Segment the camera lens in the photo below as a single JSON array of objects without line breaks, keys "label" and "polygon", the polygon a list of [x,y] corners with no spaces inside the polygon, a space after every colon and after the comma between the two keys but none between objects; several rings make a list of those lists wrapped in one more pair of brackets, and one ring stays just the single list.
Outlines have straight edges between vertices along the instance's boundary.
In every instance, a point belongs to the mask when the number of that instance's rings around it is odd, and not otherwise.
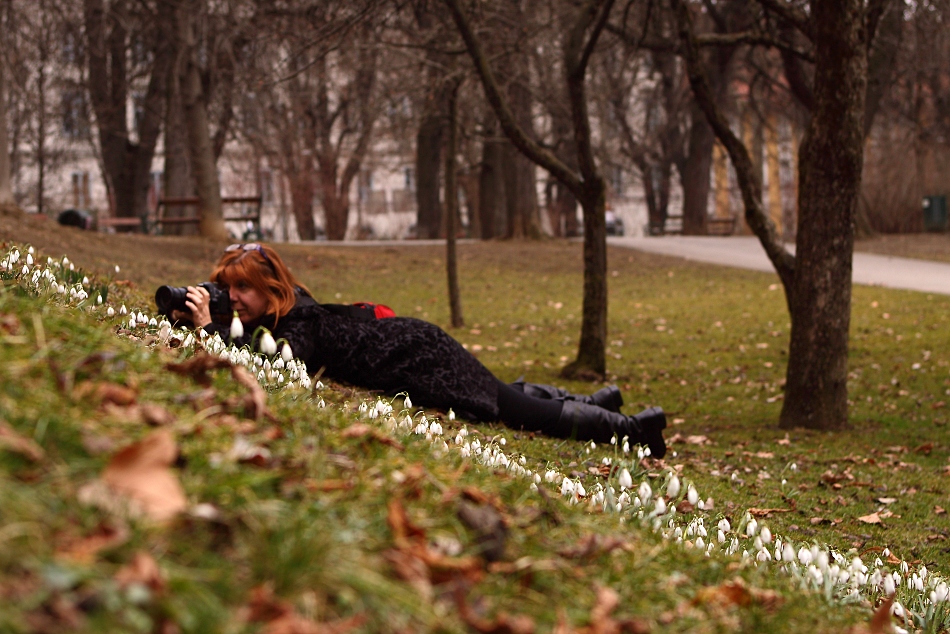
[{"label": "camera lens", "polygon": [[185,302],[186,300],[187,288],[181,287],[162,286],[157,289],[155,296],[155,301],[159,312],[169,318],[173,310],[186,310]]}]

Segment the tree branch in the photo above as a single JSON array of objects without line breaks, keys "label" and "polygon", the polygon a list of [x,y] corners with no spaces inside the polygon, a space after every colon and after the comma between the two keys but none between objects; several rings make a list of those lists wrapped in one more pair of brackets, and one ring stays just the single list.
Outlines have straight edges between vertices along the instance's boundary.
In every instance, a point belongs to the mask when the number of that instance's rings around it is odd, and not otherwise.
[{"label": "tree branch", "polygon": [[479,44],[474,35],[470,25],[457,0],[443,0],[452,15],[479,76],[487,98],[493,109],[504,131],[513,144],[530,159],[549,172],[576,195],[581,195],[583,184],[578,175],[569,168],[552,153],[533,141],[518,125],[512,112],[500,89],[496,79]]},{"label": "tree branch", "polygon": [[810,41],[814,41],[814,34],[810,18],[806,13],[795,7],[791,6],[780,0],[758,0],[765,9],[777,15],[783,20],[794,26],[806,36]]}]

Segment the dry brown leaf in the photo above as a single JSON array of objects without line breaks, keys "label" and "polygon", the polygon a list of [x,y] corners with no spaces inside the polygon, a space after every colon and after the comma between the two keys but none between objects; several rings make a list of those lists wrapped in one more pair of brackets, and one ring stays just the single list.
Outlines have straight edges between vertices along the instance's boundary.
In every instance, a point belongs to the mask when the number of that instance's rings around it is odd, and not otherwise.
[{"label": "dry brown leaf", "polygon": [[767,517],[774,513],[787,513],[792,511],[794,509],[782,508],[748,508],[748,513],[754,517]]},{"label": "dry brown leaf", "polygon": [[19,434],[5,421],[0,421],[0,448],[19,454],[33,462],[40,462],[45,458],[45,453],[41,447],[34,441]]},{"label": "dry brown leaf", "polygon": [[473,630],[482,634],[534,634],[536,627],[532,618],[526,615],[510,615],[506,612],[499,612],[492,621],[475,614],[465,600],[460,589],[456,593],[456,601],[459,614],[464,622]]},{"label": "dry brown leaf", "polygon": [[945,514],[946,510],[938,505],[934,507],[934,514],[939,515]]},{"label": "dry brown leaf", "polygon": [[18,335],[20,327],[20,322],[17,316],[12,313],[0,313],[0,330],[9,335]]},{"label": "dry brown leaf", "polygon": [[172,425],[176,420],[175,415],[161,405],[150,403],[143,403],[139,405],[139,412],[143,422],[151,426],[161,426]]},{"label": "dry brown leaf", "polygon": [[387,517],[387,522],[393,534],[396,545],[400,548],[405,548],[410,544],[410,540],[424,540],[426,535],[424,530],[411,523],[401,501],[397,498],[391,498],[388,504]]},{"label": "dry brown leaf", "polygon": [[143,551],[137,551],[133,556],[132,561],[117,571],[114,578],[120,586],[124,587],[134,584],[141,584],[156,592],[164,591],[165,581],[157,562],[151,555]]},{"label": "dry brown leaf", "polygon": [[779,606],[784,602],[784,598],[775,591],[748,587],[740,577],[716,586],[705,587],[699,590],[692,601],[693,605],[712,605],[722,607],[736,606],[744,607],[754,603],[763,606],[766,610],[771,610]]},{"label": "dry brown leaf", "polygon": [[346,438],[366,438],[394,448],[400,451],[404,450],[404,446],[398,441],[376,428],[363,423],[356,423],[343,430],[342,435]]},{"label": "dry brown leaf", "polygon": [[172,363],[165,365],[166,369],[175,373],[190,377],[202,386],[210,386],[211,380],[207,373],[212,370],[222,368],[229,368],[233,365],[226,359],[204,353],[198,353],[193,357],[180,363]]},{"label": "dry brown leaf", "polygon": [[251,622],[264,623],[262,634],[346,634],[363,625],[367,619],[364,615],[358,615],[330,622],[317,622],[306,618],[298,614],[290,603],[274,596],[269,584],[252,589],[249,603],[247,620]]},{"label": "dry brown leaf", "polygon": [[95,398],[103,404],[110,403],[121,406],[127,406],[133,404],[136,400],[137,394],[134,389],[119,384],[103,382],[96,385]]},{"label": "dry brown leaf", "polygon": [[114,455],[102,474],[102,479],[112,490],[129,498],[148,516],[157,521],[166,521],[187,507],[187,501],[178,478],[170,469],[178,454],[177,447],[171,433],[165,429],[159,429],[138,442],[124,448]]},{"label": "dry brown leaf", "polygon": [[882,524],[881,516],[876,512],[867,515],[856,518],[861,522],[869,524]]},{"label": "dry brown leaf", "polygon": [[926,455],[930,455],[934,448],[934,443],[929,442],[920,445],[914,449],[915,453]]},{"label": "dry brown leaf", "polygon": [[106,549],[110,549],[122,545],[127,541],[129,534],[127,527],[121,524],[114,526],[107,524],[100,524],[88,535],[78,539],[71,540],[57,549],[57,556],[74,562],[86,564],[92,563],[99,552]]},{"label": "dry brown leaf", "polygon": [[894,631],[891,620],[891,609],[893,602],[893,598],[888,596],[874,612],[869,623],[855,626],[848,630],[848,634],[892,634]]}]

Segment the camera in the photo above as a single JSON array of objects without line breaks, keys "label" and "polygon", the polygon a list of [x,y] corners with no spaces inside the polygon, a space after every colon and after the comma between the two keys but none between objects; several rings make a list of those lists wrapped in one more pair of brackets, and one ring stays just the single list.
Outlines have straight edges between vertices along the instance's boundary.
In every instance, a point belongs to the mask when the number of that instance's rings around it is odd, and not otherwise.
[{"label": "camera", "polygon": [[[187,287],[174,287],[165,285],[158,288],[155,295],[155,301],[159,312],[170,319],[172,311],[176,310],[188,312],[189,310],[185,303],[187,299]],[[230,301],[228,292],[211,282],[204,282],[197,285],[206,289],[210,294],[209,307],[211,315],[231,315]]]}]

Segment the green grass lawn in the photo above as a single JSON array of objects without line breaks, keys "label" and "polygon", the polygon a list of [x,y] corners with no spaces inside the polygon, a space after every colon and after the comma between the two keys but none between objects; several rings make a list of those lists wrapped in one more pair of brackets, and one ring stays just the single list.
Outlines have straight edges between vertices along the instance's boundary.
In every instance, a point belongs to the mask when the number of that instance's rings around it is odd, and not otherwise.
[{"label": "green grass lawn", "polygon": [[[628,414],[658,404],[669,412],[671,449],[665,461],[640,460],[618,448],[547,439],[493,425],[469,425],[429,412],[445,431],[430,438],[399,428],[407,413],[396,400],[393,421],[358,411],[365,394],[340,385],[314,391],[268,389],[268,416],[255,418],[247,394],[226,369],[211,370],[209,386],[165,368],[191,356],[191,349],[167,347],[153,327],[122,328],[129,316],[105,317],[105,307],[76,309],[7,279],[0,297],[3,384],[0,397],[0,530],[0,631],[303,631],[324,623],[328,631],[524,631],[611,625],[633,631],[839,631],[867,619],[880,591],[841,603],[841,588],[819,587],[774,562],[756,566],[756,547],[746,533],[748,510],[797,551],[812,544],[833,548],[848,563],[859,555],[868,567],[900,572],[897,599],[926,618],[928,632],[947,628],[946,607],[925,615],[929,585],[921,594],[907,586],[914,573],[946,574],[950,563],[946,410],[950,380],[946,339],[948,298],[865,287],[854,288],[851,366],[852,431],[834,434],[777,430],[790,324],[776,276],[703,266],[618,249],[610,251],[609,379],[621,386]],[[600,386],[560,381],[557,370],[575,354],[580,321],[581,245],[551,242],[468,244],[459,248],[465,329],[448,330],[502,379],[551,383],[586,393]],[[449,328],[442,250],[428,247],[345,248],[278,246],[292,267],[321,301],[375,301]],[[168,430],[181,456],[157,471],[182,483],[187,509],[162,524],[130,517],[95,485],[117,450],[154,432]],[[150,290],[159,283],[184,284],[205,279],[211,260],[135,273],[132,286],[112,283],[105,304],[147,311]],[[643,480],[659,495],[675,471],[683,490],[664,501],[681,512],[651,518],[655,503],[606,512],[590,498],[618,501],[620,467],[634,473],[632,498]],[[562,495],[563,484],[533,481],[550,471],[584,485],[585,496]],[[715,534],[720,520],[728,519],[739,552],[725,556]],[[694,485],[705,508],[684,513],[687,484]]]}]

